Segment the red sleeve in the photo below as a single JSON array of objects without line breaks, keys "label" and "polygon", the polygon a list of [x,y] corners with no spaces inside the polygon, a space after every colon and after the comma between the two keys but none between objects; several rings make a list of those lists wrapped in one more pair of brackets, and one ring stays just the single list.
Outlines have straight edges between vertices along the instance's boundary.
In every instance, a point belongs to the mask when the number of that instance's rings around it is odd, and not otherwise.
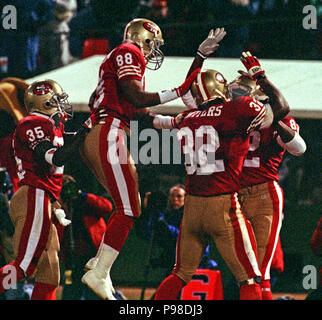
[{"label": "red sleeve", "polygon": [[232,100],[232,106],[231,111],[237,119],[237,129],[242,133],[246,131],[248,133],[258,128],[264,119],[266,112],[265,106],[260,102],[249,97],[242,96]]},{"label": "red sleeve", "polygon": [[107,199],[101,196],[93,195],[95,194],[88,193],[86,197],[86,206],[87,204],[89,210],[85,210],[86,214],[98,217],[104,217],[111,213],[113,209],[113,206],[111,202]]},{"label": "red sleeve", "polygon": [[296,122],[294,118],[290,117],[286,117],[281,120],[284,124],[285,124],[292,129],[297,132],[299,132],[299,126]]},{"label": "red sleeve", "polygon": [[316,229],[315,229],[311,239],[310,247],[314,254],[318,256],[322,256],[322,217],[321,217],[317,224]]},{"label": "red sleeve", "polygon": [[144,74],[144,65],[142,64],[141,57],[136,50],[133,50],[131,46],[122,46],[113,54],[114,59],[113,63],[115,67],[117,76],[119,80],[124,80],[133,79],[141,81]]},{"label": "red sleeve", "polygon": [[28,121],[23,122],[17,128],[17,136],[20,140],[22,142],[28,145],[29,148],[33,150],[39,142],[46,141],[51,141],[51,137],[53,136],[53,127],[50,121],[44,118],[39,117]]}]

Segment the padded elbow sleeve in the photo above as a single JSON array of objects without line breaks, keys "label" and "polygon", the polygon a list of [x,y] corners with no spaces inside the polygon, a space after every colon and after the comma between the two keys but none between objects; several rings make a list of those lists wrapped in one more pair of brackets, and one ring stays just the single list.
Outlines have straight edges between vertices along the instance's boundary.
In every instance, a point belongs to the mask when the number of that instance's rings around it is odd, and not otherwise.
[{"label": "padded elbow sleeve", "polygon": [[280,136],[277,137],[277,141],[279,145],[285,149],[291,154],[295,156],[299,156],[303,154],[306,150],[306,144],[302,137],[296,132],[292,140],[286,143],[283,142]]}]

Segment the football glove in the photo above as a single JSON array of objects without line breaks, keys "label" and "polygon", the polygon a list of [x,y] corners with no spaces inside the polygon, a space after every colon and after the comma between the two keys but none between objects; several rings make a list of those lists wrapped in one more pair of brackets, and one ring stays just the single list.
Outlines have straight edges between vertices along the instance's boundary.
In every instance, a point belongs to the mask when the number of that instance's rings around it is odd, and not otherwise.
[{"label": "football glove", "polygon": [[248,51],[242,53],[242,57],[240,59],[243,64],[246,68],[248,73],[254,81],[255,80],[259,80],[261,77],[265,76],[265,73],[261,66],[261,65],[257,58],[254,56]]},{"label": "football glove", "polygon": [[89,130],[91,130],[95,125],[99,124],[103,124],[105,123],[104,120],[107,116],[107,114],[105,110],[103,109],[96,109],[85,122],[84,122],[82,126]]},{"label": "football glove", "polygon": [[207,38],[201,43],[198,49],[197,54],[203,59],[205,59],[215,52],[218,49],[219,45],[218,43],[223,39],[226,34],[226,31],[222,28],[216,28],[216,30],[211,29],[209,33]]},{"label": "football glove", "polygon": [[70,224],[71,222],[71,220],[66,219],[66,215],[64,210],[62,209],[56,209],[55,211],[54,209],[55,216],[56,214],[57,219],[61,225],[66,226]]}]

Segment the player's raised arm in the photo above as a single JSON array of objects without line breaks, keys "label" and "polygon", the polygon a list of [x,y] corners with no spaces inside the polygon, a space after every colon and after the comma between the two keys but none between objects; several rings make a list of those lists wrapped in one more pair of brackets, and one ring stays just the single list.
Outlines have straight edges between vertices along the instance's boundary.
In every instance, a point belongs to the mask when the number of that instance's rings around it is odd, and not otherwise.
[{"label": "player's raised arm", "polygon": [[268,79],[258,59],[249,52],[243,52],[240,59],[244,66],[245,66],[250,77],[258,83],[263,91],[269,98],[269,103],[271,107],[274,114],[274,123],[275,123],[282,119],[289,113],[290,109],[288,103],[282,94]]},{"label": "player's raised arm", "polygon": [[[211,29],[206,39],[200,44],[198,48],[197,53],[193,61],[187,74],[188,78],[195,70],[199,68],[201,69],[205,60],[210,56],[216,52],[219,46],[219,42],[223,39],[226,34],[225,28],[216,28],[215,30]],[[192,108],[196,108],[197,106],[192,96],[190,91],[189,91],[181,97],[183,102],[187,107]]]},{"label": "player's raised arm", "polygon": [[186,93],[189,89],[192,83],[196,77],[200,69],[196,69],[179,87],[174,88],[170,90],[164,90],[157,92],[148,92],[144,91],[143,87],[140,81],[131,79],[122,81],[120,85],[123,93],[128,100],[134,105],[138,108],[143,108],[160,104],[163,104],[176,99]]},{"label": "player's raised arm", "polygon": [[59,167],[64,165],[72,156],[77,151],[79,147],[83,142],[86,135],[95,125],[99,123],[103,123],[104,119],[106,116],[104,110],[96,110],[83,124],[81,128],[77,132],[70,140],[69,142],[60,147],[56,147],[49,141],[44,140],[36,145],[33,152],[35,153],[38,158],[43,159],[48,163]]}]

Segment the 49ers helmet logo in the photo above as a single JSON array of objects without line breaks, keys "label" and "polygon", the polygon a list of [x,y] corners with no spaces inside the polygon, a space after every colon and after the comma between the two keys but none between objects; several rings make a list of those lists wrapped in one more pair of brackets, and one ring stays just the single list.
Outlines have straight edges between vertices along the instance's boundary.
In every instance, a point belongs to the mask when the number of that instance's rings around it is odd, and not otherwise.
[{"label": "49ers helmet logo", "polygon": [[220,83],[225,83],[226,82],[224,77],[223,76],[220,72],[217,72],[215,78],[216,76],[216,80]]},{"label": "49ers helmet logo", "polygon": [[40,95],[45,95],[49,93],[53,88],[50,83],[45,83],[43,84],[42,84],[34,88],[33,92],[35,93],[33,94]]},{"label": "49ers helmet logo", "polygon": [[143,25],[144,28],[149,31],[155,34],[156,35],[158,35],[160,32],[158,28],[153,23],[149,22],[145,22]]}]

